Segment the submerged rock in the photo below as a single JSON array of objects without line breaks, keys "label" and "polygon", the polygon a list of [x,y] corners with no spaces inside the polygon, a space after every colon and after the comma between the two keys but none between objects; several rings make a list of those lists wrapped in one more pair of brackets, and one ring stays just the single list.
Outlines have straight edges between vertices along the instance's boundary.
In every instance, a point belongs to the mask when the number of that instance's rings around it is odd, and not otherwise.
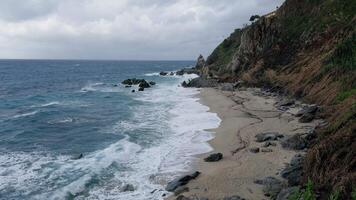
[{"label": "submerged rock", "polygon": [[157,84],[153,81],[150,81],[149,84],[151,85],[155,85]]},{"label": "submerged rock", "polygon": [[159,75],[164,76],[165,76],[169,73],[167,72],[161,71],[159,74]]},{"label": "submerged rock", "polygon": [[136,91],[134,90],[130,91],[133,93]]},{"label": "submerged rock", "polygon": [[199,70],[198,70],[194,68],[183,68],[185,69],[178,70],[176,73],[176,75],[183,76],[181,75],[188,74],[195,74],[199,75],[200,74]]},{"label": "submerged rock", "polygon": [[121,82],[122,84],[127,85],[137,85],[143,82],[146,82],[145,79],[138,79],[135,78],[131,79],[127,79]]},{"label": "submerged rock", "polygon": [[144,89],[145,88],[141,87],[137,90],[140,91],[144,91]]},{"label": "submerged rock", "polygon": [[133,185],[131,184],[126,184],[126,186],[125,184],[121,190],[123,192],[134,191],[135,189]]},{"label": "submerged rock", "polygon": [[216,153],[212,154],[205,158],[204,159],[205,162],[216,162],[222,159],[223,158],[223,154],[221,153]]},{"label": "submerged rock", "polygon": [[82,153],[76,156],[74,156],[70,159],[74,160],[77,160],[83,158],[84,157]]},{"label": "submerged rock", "polygon": [[263,132],[265,133],[260,133],[255,136],[256,138],[256,142],[261,142],[270,141],[277,140],[284,137],[285,136],[277,132]]},{"label": "submerged rock", "polygon": [[197,171],[191,174],[187,175],[186,175],[182,177],[176,179],[168,183],[165,189],[168,191],[172,192],[174,191],[180,186],[186,185],[190,180],[194,179],[200,175],[200,172]]},{"label": "submerged rock", "polygon": [[148,82],[144,80],[145,81],[142,81],[139,85],[140,88],[150,88],[151,87],[149,83]]}]

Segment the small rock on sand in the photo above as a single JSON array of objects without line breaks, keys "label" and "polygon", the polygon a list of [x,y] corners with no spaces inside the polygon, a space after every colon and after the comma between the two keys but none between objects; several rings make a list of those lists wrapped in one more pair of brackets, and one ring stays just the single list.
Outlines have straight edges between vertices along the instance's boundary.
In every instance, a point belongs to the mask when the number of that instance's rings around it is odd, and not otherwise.
[{"label": "small rock on sand", "polygon": [[256,137],[256,141],[258,142],[262,142],[274,140],[279,140],[277,139],[285,137],[283,135],[278,133],[279,132],[263,132],[265,133],[260,133],[255,136]]},{"label": "small rock on sand", "polygon": [[205,158],[204,159],[205,162],[216,162],[222,159],[223,158],[223,154],[221,153],[216,153],[212,154]]},{"label": "small rock on sand", "polygon": [[250,152],[254,153],[258,153],[260,150],[260,148],[256,147],[252,148],[250,148]]},{"label": "small rock on sand", "polygon": [[174,191],[180,186],[186,185],[190,180],[194,179],[200,175],[200,172],[197,171],[191,174],[187,175],[186,175],[177,179],[174,180],[168,183],[165,189],[168,191],[172,192]]}]

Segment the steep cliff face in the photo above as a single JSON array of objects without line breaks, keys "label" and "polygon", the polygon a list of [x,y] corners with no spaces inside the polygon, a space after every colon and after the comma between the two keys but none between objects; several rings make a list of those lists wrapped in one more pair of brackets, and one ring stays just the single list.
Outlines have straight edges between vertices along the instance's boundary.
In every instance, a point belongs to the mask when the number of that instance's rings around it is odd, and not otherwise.
[{"label": "steep cliff face", "polygon": [[265,86],[272,87],[286,94],[293,95],[308,102],[322,105],[323,109],[320,115],[328,121],[329,125],[325,128],[317,130],[319,137],[312,148],[308,151],[304,169],[304,179],[311,178],[320,191],[342,190],[346,193],[350,193],[352,185],[356,185],[356,26],[356,2],[352,0],[287,0],[278,10],[262,17],[257,21],[246,27],[236,30],[216,48],[208,58],[202,70],[203,76],[217,78],[223,81],[231,81],[242,80],[247,84],[257,86]]}]

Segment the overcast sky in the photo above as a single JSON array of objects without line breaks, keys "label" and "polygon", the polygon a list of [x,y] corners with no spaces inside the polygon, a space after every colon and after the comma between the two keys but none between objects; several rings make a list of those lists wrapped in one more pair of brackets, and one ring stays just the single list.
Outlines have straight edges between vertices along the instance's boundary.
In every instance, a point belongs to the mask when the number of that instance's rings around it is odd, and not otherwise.
[{"label": "overcast sky", "polygon": [[270,12],[282,4],[283,0],[0,0],[0,58],[87,59],[110,59],[171,60],[194,59],[201,53],[206,56],[226,37],[235,29],[248,22],[249,17],[253,14],[262,14]]}]

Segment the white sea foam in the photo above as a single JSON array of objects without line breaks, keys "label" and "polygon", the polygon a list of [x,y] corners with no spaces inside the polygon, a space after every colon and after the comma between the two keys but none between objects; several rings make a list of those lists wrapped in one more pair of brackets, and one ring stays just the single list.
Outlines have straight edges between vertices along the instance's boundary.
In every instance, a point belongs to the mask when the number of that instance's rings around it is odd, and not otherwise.
[{"label": "white sea foam", "polygon": [[[199,89],[177,87],[179,83],[185,79],[193,78],[194,75],[180,77],[175,83],[162,83],[133,97],[144,103],[132,109],[134,115],[131,121],[120,121],[112,130],[122,133],[145,130],[159,138],[156,143],[148,147],[143,147],[131,141],[129,136],[113,144],[102,150],[89,154],[78,160],[71,160],[69,156],[60,156],[37,154],[0,154],[0,191],[10,188],[15,188],[18,193],[27,194],[31,191],[48,191],[34,197],[34,199],[63,199],[69,194],[86,194],[85,199],[118,199],[137,200],[162,199],[162,195],[166,192],[161,184],[171,180],[181,173],[191,170],[192,164],[196,158],[193,156],[212,150],[206,142],[212,138],[212,134],[204,129],[216,128],[221,121],[216,114],[208,112],[208,108],[198,102]],[[135,191],[122,192],[122,186],[126,184],[131,184],[135,187]],[[80,195],[75,199],[83,199]],[[96,183],[91,186],[92,181]]]},{"label": "white sea foam", "polygon": [[36,114],[40,111],[33,111],[31,112],[20,114],[15,115],[11,118],[15,119],[25,117],[31,116]]},{"label": "white sea foam", "polygon": [[145,76],[159,76],[159,72],[155,72],[153,73],[146,73]]}]

